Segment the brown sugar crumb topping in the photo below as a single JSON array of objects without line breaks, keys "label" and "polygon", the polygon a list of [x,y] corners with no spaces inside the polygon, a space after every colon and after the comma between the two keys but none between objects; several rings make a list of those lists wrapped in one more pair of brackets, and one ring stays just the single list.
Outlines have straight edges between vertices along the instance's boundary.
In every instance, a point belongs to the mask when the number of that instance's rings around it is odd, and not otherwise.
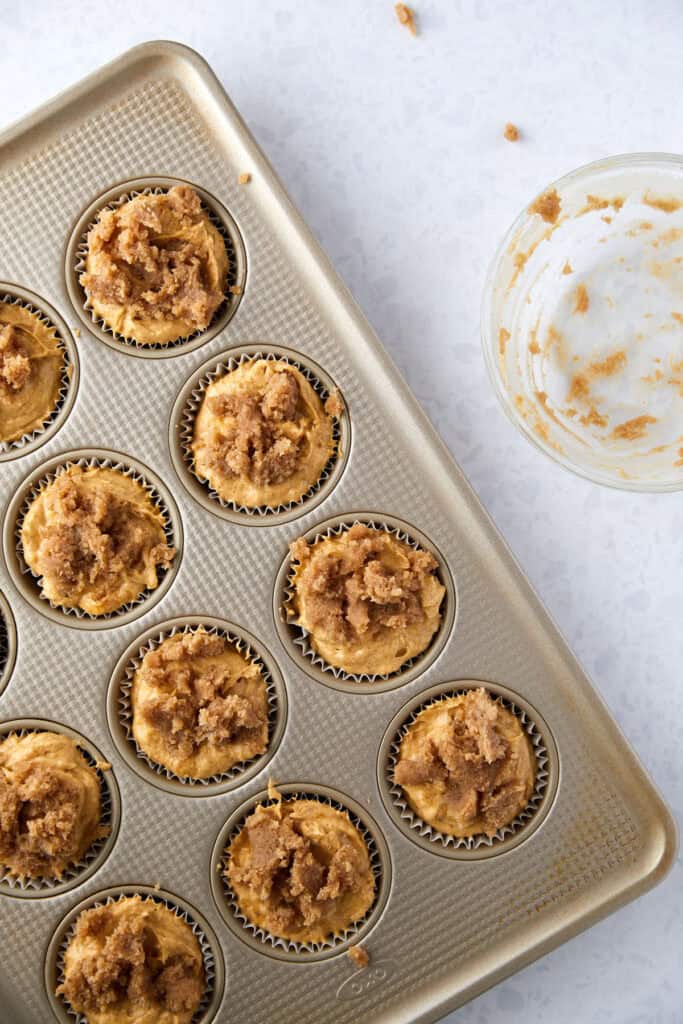
[{"label": "brown sugar crumb topping", "polygon": [[298,585],[307,589],[307,614],[311,629],[319,628],[330,639],[345,642],[361,637],[373,638],[385,627],[402,628],[424,620],[425,614],[421,601],[422,586],[426,575],[434,573],[438,565],[433,554],[402,544],[408,565],[393,572],[380,561],[390,538],[385,532],[356,523],[346,532],[344,549],[336,553],[317,551],[301,537],[290,546],[293,559],[309,564],[310,570]]},{"label": "brown sugar crumb topping", "polygon": [[529,208],[529,213],[540,215],[545,222],[552,224],[557,223],[561,208],[561,201],[556,189],[552,189],[539,195]]},{"label": "brown sugar crumb topping", "polygon": [[581,284],[576,288],[575,298],[574,313],[584,314],[589,308],[589,297],[585,285]]},{"label": "brown sugar crumb topping", "polygon": [[640,439],[646,434],[648,425],[652,424],[657,422],[657,418],[649,415],[641,415],[616,426],[612,432],[612,437],[615,439],[631,441]]},{"label": "brown sugar crumb topping", "polygon": [[417,35],[417,29],[415,17],[415,11],[410,7],[403,3],[396,3],[394,7],[397,17],[400,23],[408,28],[413,35]]},{"label": "brown sugar crumb topping", "polygon": [[[81,1013],[125,1010],[129,1005],[139,1008],[143,1005],[156,1007],[165,1014],[174,1014],[184,1021],[189,1020],[200,1004],[205,988],[204,970],[199,953],[177,949],[169,955],[156,933],[155,922],[145,914],[143,901],[138,900],[139,913],[115,917],[110,904],[85,911],[80,915],[71,941],[81,947],[78,961],[69,965],[64,982],[56,991]],[[190,925],[177,921],[189,931]]]},{"label": "brown sugar crumb topping", "polygon": [[520,137],[520,133],[519,129],[515,124],[508,122],[505,126],[503,134],[506,140],[512,142],[518,141]]},{"label": "brown sugar crumb topping", "polygon": [[515,780],[503,779],[507,766],[508,742],[499,731],[500,705],[483,689],[468,691],[463,699],[463,715],[453,715],[449,720],[449,727],[421,736],[419,748],[410,759],[401,756],[394,771],[394,779],[400,785],[408,786],[439,782],[444,784],[450,802],[462,816],[469,820],[482,819],[487,833],[493,834],[519,812],[520,788]]},{"label": "brown sugar crumb topping", "polygon": [[369,963],[369,955],[367,951],[363,946],[358,945],[354,945],[348,948],[347,955],[358,969],[365,969]]},{"label": "brown sugar crumb topping", "polygon": [[22,389],[28,381],[31,374],[31,360],[22,347],[18,334],[12,324],[0,325],[0,394],[10,392],[16,393]]},{"label": "brown sugar crumb topping", "polygon": [[155,689],[154,697],[146,700],[143,713],[150,724],[161,733],[173,751],[183,757],[190,757],[203,742],[208,741],[216,745],[229,744],[263,727],[267,714],[262,707],[244,696],[229,692],[235,684],[234,672],[218,664],[208,664],[199,670],[196,659],[218,657],[229,648],[226,638],[200,630],[183,636],[172,643],[163,644],[146,654],[142,666],[146,684]]},{"label": "brown sugar crumb topping", "polygon": [[[87,236],[88,251],[99,261],[94,269],[81,275],[80,282],[92,301],[125,307],[129,315],[139,320],[181,320],[198,330],[206,329],[223,300],[225,280],[213,283],[207,270],[208,254],[197,233],[208,222],[199,197],[189,185],[177,185],[162,195],[140,196],[116,209],[103,211]],[[173,229],[169,237],[165,235],[165,212],[173,219]]]}]

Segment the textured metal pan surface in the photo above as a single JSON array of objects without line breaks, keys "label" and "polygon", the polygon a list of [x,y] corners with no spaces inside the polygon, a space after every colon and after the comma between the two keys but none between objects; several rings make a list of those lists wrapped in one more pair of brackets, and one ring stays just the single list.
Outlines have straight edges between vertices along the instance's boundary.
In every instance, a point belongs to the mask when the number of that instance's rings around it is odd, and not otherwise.
[{"label": "textured metal pan surface", "polygon": [[[654,884],[669,869],[675,850],[675,828],[669,813],[460,473],[305,226],[211,71],[197,54],[175,44],[153,43],[134,49],[0,137],[0,278],[41,296],[75,331],[82,377],[73,408],[59,430],[39,449],[0,465],[3,516],[21,482],[44,462],[72,449],[95,448],[122,453],[150,468],[175,498],[185,538],[182,563],[159,602],[125,624],[83,631],[40,614],[20,596],[3,564],[0,583],[17,623],[16,659],[0,698],[0,719],[54,719],[88,737],[111,760],[121,796],[121,824],[115,845],[102,867],[81,885],[60,896],[27,901],[0,895],[4,953],[0,992],[15,1021],[48,1021],[52,1016],[43,981],[47,948],[61,920],[77,902],[108,887],[159,884],[201,912],[217,934],[225,961],[226,985],[216,1020],[282,1024],[296,1016],[301,1024],[432,1021]],[[228,930],[211,897],[210,870],[213,841],[235,809],[266,786],[268,775],[283,783],[326,787],[347,794],[366,810],[385,836],[391,860],[391,884],[385,906],[365,939],[371,966],[360,974],[344,953],[316,963],[293,964],[262,955]],[[273,589],[290,540],[323,522],[359,509],[400,519],[426,537],[443,556],[458,598],[453,627],[443,648],[422,673],[390,691],[353,693],[322,685],[289,658],[273,617]],[[350,417],[350,448],[344,472],[319,504],[286,523],[256,527],[227,521],[202,508],[176,476],[169,446],[169,423],[176,396],[199,366],[238,345],[280,345],[318,364],[341,389]],[[69,237],[96,197],[129,180],[160,177],[189,180],[220,201],[239,225],[249,271],[239,306],[223,330],[193,350],[150,360],[106,345],[91,332],[71,304],[64,269]],[[169,619],[205,615],[243,626],[269,651],[284,677],[289,711],[282,739],[267,768],[230,792],[191,800],[163,790],[131,771],[107,731],[107,687],[118,660],[138,636]],[[432,855],[401,833],[383,806],[377,779],[378,754],[386,729],[403,706],[433,685],[480,678],[510,689],[539,711],[558,751],[557,793],[545,820],[522,844],[487,860],[458,861]],[[243,171],[252,175],[248,185],[237,184]]]}]

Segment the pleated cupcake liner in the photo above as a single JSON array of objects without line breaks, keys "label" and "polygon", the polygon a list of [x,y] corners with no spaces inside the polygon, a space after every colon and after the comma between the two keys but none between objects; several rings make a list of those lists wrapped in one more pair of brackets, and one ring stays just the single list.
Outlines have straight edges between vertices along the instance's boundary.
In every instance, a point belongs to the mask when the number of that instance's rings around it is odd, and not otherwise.
[{"label": "pleated cupcake liner", "polygon": [[424,845],[435,844],[445,849],[475,851],[486,847],[491,848],[499,846],[518,834],[532,821],[545,797],[549,783],[549,755],[542,733],[526,711],[482,684],[498,704],[515,715],[531,742],[536,764],[536,775],[534,789],[525,808],[509,823],[501,827],[491,836],[484,833],[463,837],[442,833],[419,817],[410,806],[400,785],[394,781],[394,773],[399,759],[401,742],[420,714],[428,708],[445,702],[451,698],[469,693],[472,688],[456,689],[445,692],[424,702],[413,710],[397,732],[389,748],[385,771],[387,788],[391,799],[395,818],[403,831],[411,832],[428,842]]},{"label": "pleated cupcake liner", "polygon": [[[204,1024],[213,1017],[206,1016],[214,996],[217,980],[216,954],[205,932],[189,911],[185,909],[168,897],[153,893],[139,892],[144,901],[150,900],[167,908],[190,927],[199,944],[203,962],[206,983],[205,990],[201,1003],[192,1018],[191,1024]],[[55,956],[56,988],[64,982],[65,959],[67,948],[74,935],[80,914],[65,932]],[[135,895],[137,891],[134,886],[122,886],[119,895],[110,895],[104,900],[93,897],[92,902],[82,908],[81,913],[87,910],[111,905],[122,899]],[[63,1020],[72,1024],[88,1024],[87,1017],[73,1009],[63,996],[58,996],[58,1004],[63,1013]]]},{"label": "pleated cupcake liner", "polygon": [[220,872],[221,887],[225,905],[235,921],[249,936],[267,949],[279,951],[305,960],[311,956],[341,952],[364,930],[379,908],[380,890],[384,868],[380,852],[373,836],[363,821],[343,803],[327,795],[303,790],[281,796],[283,804],[299,800],[313,800],[346,814],[357,829],[367,846],[375,886],[373,902],[365,915],[337,934],[323,941],[304,943],[277,936],[251,922],[241,910],[237,897],[230,885],[226,872],[229,861],[228,852],[231,844],[241,832],[247,819],[258,806],[271,806],[281,801],[276,797],[264,799],[250,808],[226,839],[222,853],[212,863],[212,871]]},{"label": "pleated cupcake liner", "polygon": [[[281,712],[280,700],[272,673],[261,656],[239,635],[214,626],[186,625],[162,631],[140,647],[136,656],[130,660],[118,685],[117,707],[119,720],[127,742],[138,758],[156,775],[192,788],[198,789],[233,782],[255,766],[268,760],[273,752],[271,748]],[[175,635],[194,633],[203,628],[210,634],[223,637],[236,649],[258,668],[266,685],[268,705],[268,745],[265,752],[236,764],[229,770],[202,779],[189,776],[181,776],[150,758],[138,744],[133,734],[133,714],[131,704],[131,693],[134,677],[146,655],[160,646],[163,641]]]},{"label": "pleated cupcake liner", "polygon": [[155,485],[150,482],[136,469],[122,461],[92,456],[67,460],[56,469],[45,473],[31,488],[21,505],[15,524],[15,548],[20,574],[34,581],[40,597],[50,608],[72,618],[84,621],[114,621],[134,610],[142,607],[157,590],[166,575],[175,571],[173,564],[167,568],[157,568],[157,588],[145,588],[135,600],[123,604],[116,609],[100,615],[94,615],[79,608],[62,606],[43,596],[43,577],[35,574],[25,560],[21,535],[25,518],[32,504],[43,490],[71,467],[113,469],[134,480],[142,486],[150,498],[155,509],[161,514],[165,540],[168,546],[175,547],[173,526],[169,510]]},{"label": "pleated cupcake liner", "polygon": [[342,455],[340,448],[341,435],[340,418],[333,416],[333,450],[319,477],[299,499],[276,505],[248,506],[222,498],[206,478],[197,471],[192,448],[194,437],[195,422],[209,385],[240,367],[255,360],[266,360],[274,362],[284,362],[298,370],[306,379],[318,396],[323,405],[331,393],[306,364],[288,356],[282,355],[265,349],[260,351],[222,359],[203,375],[191,393],[182,410],[179,431],[180,450],[186,471],[204,488],[209,499],[224,509],[249,517],[270,517],[282,515],[305,505],[318,494],[335,469]]},{"label": "pleated cupcake liner", "polygon": [[[203,211],[220,234],[225,244],[228,258],[228,268],[225,297],[207,326],[190,334],[170,341],[144,344],[118,333],[100,317],[96,314],[91,304],[86,290],[80,282],[81,274],[85,272],[88,249],[88,235],[103,212],[116,210],[131,200],[143,195],[163,195],[168,193],[173,185],[157,185],[123,191],[116,198],[105,203],[98,208],[96,214],[80,235],[75,250],[74,274],[78,289],[82,297],[82,308],[98,331],[109,336],[118,344],[137,350],[165,352],[190,346],[213,328],[218,321],[230,319],[239,304],[242,292],[234,293],[231,289],[239,287],[239,265],[236,245],[232,232],[218,213],[193,185],[200,198]],[[187,184],[180,181],[176,184]]]},{"label": "pleated cupcake liner", "polygon": [[[312,646],[309,632],[294,621],[296,616],[295,607],[297,569],[300,563],[292,561],[284,587],[282,599],[282,607],[285,613],[287,630],[293,644],[314,668],[337,681],[362,684],[383,683],[399,680],[422,661],[435,655],[440,644],[442,626],[448,611],[446,606],[450,596],[444,575],[444,563],[440,560],[435,573],[446,589],[441,606],[441,621],[425,650],[407,660],[396,670],[388,674],[350,673],[336,666],[330,665]],[[376,530],[381,530],[408,545],[415,550],[428,550],[407,532],[378,518],[350,518],[348,522],[329,527],[316,534],[309,542],[311,546],[322,540],[340,536],[345,533],[354,525],[360,524]]]},{"label": "pleated cupcake liner", "polygon": [[49,433],[62,411],[69,396],[74,366],[73,356],[69,345],[58,328],[47,314],[34,304],[10,293],[0,294],[0,303],[17,306],[34,315],[42,324],[50,329],[57,341],[59,351],[63,358],[58,393],[54,407],[39,426],[14,441],[0,441],[0,455],[20,451]]},{"label": "pleated cupcake liner", "polygon": [[[90,767],[95,769],[99,781],[101,816],[100,825],[110,828],[107,835],[95,840],[79,861],[67,867],[60,877],[19,877],[0,867],[0,890],[9,895],[24,895],[28,893],[45,896],[58,895],[80,883],[85,872],[92,874],[91,870],[97,862],[97,869],[104,863],[116,840],[120,817],[118,801],[114,799],[112,786],[108,775],[110,771],[97,767],[102,763],[87,746],[85,738],[79,737],[76,741],[78,749]],[[39,732],[48,732],[66,735],[71,734],[60,729],[56,723],[46,722],[44,728],[34,727],[19,728],[0,734],[0,743],[12,736],[24,736]]]}]

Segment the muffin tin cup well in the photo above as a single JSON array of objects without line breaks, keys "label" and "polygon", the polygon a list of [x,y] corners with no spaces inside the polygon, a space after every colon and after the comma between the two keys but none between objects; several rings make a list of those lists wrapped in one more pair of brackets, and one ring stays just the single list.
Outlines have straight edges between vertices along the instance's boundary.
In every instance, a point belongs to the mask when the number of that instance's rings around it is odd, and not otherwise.
[{"label": "muffin tin cup well", "polygon": [[[3,533],[3,547],[5,560],[14,584],[21,595],[32,607],[51,620],[80,629],[97,630],[126,624],[150,610],[167,592],[177,573],[182,559],[183,539],[182,524],[177,506],[168,489],[154,473],[137,460],[125,454],[101,449],[85,448],[66,452],[38,466],[18,488],[6,511]],[[155,589],[146,589],[134,600],[109,613],[94,616],[78,608],[70,608],[52,603],[41,594],[41,579],[35,575],[25,562],[21,538],[23,520],[32,502],[44,487],[51,483],[65,470],[72,465],[115,469],[134,479],[144,487],[156,508],[162,513],[167,544],[177,549],[173,564],[166,570],[158,570],[160,581]]]},{"label": "muffin tin cup well", "polygon": [[0,695],[3,693],[11,677],[16,662],[17,648],[17,633],[15,621],[11,608],[4,594],[0,591]]},{"label": "muffin tin cup well", "polygon": [[153,886],[135,884],[114,886],[88,896],[70,910],[58,925],[50,941],[45,958],[44,977],[47,999],[56,1019],[62,1024],[87,1024],[86,1017],[75,1012],[63,998],[54,993],[63,980],[64,958],[68,944],[73,935],[78,917],[83,911],[113,903],[123,897],[138,895],[165,906],[190,926],[199,944],[202,954],[206,979],[206,990],[201,1003],[190,1024],[210,1024],[214,1020],[222,999],[225,983],[225,969],[221,948],[216,935],[210,924],[191,904],[169,892]]},{"label": "muffin tin cup well", "polygon": [[346,404],[342,401],[343,411],[340,418],[335,418],[333,437],[335,447],[319,478],[300,499],[275,506],[248,507],[221,498],[206,479],[196,473],[192,448],[195,421],[208,385],[245,363],[258,359],[287,362],[301,372],[323,403],[333,391],[339,392],[333,380],[312,360],[282,346],[253,344],[238,347],[213,357],[197,369],[182,388],[172,410],[169,428],[169,445],[174,466],[181,481],[191,496],[207,510],[228,521],[246,525],[271,525],[285,523],[310,511],[321,503],[336,486],[345,468],[351,446],[351,428]]},{"label": "muffin tin cup well", "polygon": [[378,921],[386,905],[391,885],[391,861],[388,846],[378,826],[363,807],[350,797],[328,787],[303,783],[277,785],[277,790],[283,800],[313,799],[339,810],[348,812],[351,821],[357,827],[368,847],[376,886],[373,905],[362,919],[356,922],[339,935],[320,943],[301,943],[278,937],[251,923],[241,911],[224,872],[227,862],[227,848],[241,830],[246,819],[259,803],[268,806],[278,801],[267,790],[252,796],[236,809],[219,832],[212,851],[210,871],[210,883],[218,911],[233,935],[258,952],[275,959],[292,963],[312,963],[328,959],[344,952],[351,946],[361,943]]},{"label": "muffin tin cup well", "polygon": [[121,814],[121,803],[118,785],[112,769],[97,767],[109,763],[99,749],[81,734],[59,723],[48,720],[26,718],[0,722],[0,743],[12,735],[25,735],[37,732],[48,732],[62,734],[74,740],[89,765],[96,769],[100,785],[101,811],[101,822],[110,828],[109,834],[93,843],[79,862],[67,868],[61,878],[18,878],[0,867],[0,895],[24,899],[47,898],[62,894],[82,884],[101,868],[115,845],[119,829]]},{"label": "muffin tin cup well", "polygon": [[312,647],[308,633],[294,622],[292,602],[294,597],[294,565],[288,552],[277,574],[274,591],[274,616],[276,628],[282,642],[293,661],[310,677],[338,690],[360,694],[382,693],[412,681],[431,666],[443,649],[454,625],[457,599],[455,586],[446,561],[439,551],[419,530],[399,519],[384,514],[360,512],[338,516],[320,523],[302,535],[309,542],[340,535],[357,523],[382,530],[417,549],[423,549],[433,554],[438,564],[436,574],[445,589],[441,607],[441,622],[425,651],[408,661],[395,672],[387,675],[353,674],[328,664]]},{"label": "muffin tin cup well", "polygon": [[[247,254],[241,232],[234,218],[215,197],[195,183],[172,177],[147,176],[126,181],[111,188],[94,200],[85,210],[73,228],[66,250],[65,263],[65,278],[67,290],[76,313],[90,333],[112,348],[145,358],[164,358],[192,351],[211,340],[223,330],[236,312],[245,289],[247,268]],[[199,196],[210,220],[219,231],[226,245],[229,263],[225,298],[208,327],[192,334],[166,343],[143,344],[119,334],[94,313],[84,289],[80,283],[80,276],[84,270],[87,253],[87,236],[100,214],[106,210],[113,210],[139,195],[164,194],[177,185],[190,185]]]},{"label": "muffin tin cup well", "polygon": [[[107,716],[110,733],[121,756],[137,775],[161,789],[184,796],[209,796],[227,792],[240,786],[263,770],[277,751],[285,729],[287,716],[287,697],[283,677],[273,658],[258,640],[240,626],[208,616],[185,616],[162,622],[149,629],[130,644],[117,663],[109,684],[107,696]],[[267,687],[269,712],[268,721],[269,740],[266,752],[247,761],[238,763],[226,772],[202,779],[180,776],[149,758],[137,744],[132,731],[132,713],[130,697],[133,678],[144,656],[170,636],[196,631],[202,625],[209,632],[223,636],[260,668]]]},{"label": "muffin tin cup well", "polygon": [[[433,687],[419,694],[400,709],[388,727],[380,746],[377,771],[379,788],[386,809],[398,829],[421,848],[437,855],[457,860],[482,860],[512,850],[528,839],[543,823],[553,804],[559,781],[559,758],[556,745],[548,726],[536,710],[517,694],[500,685],[484,681],[457,680]],[[439,832],[416,814],[409,805],[401,787],[392,778],[399,755],[401,741],[421,711],[447,699],[481,687],[492,695],[508,710],[515,714],[530,739],[536,759],[536,780],[534,790],[527,806],[515,819],[491,836],[483,834],[467,837],[459,837]]]},{"label": "muffin tin cup well", "polygon": [[60,385],[55,406],[40,426],[13,441],[0,441],[0,463],[18,458],[34,451],[55,435],[67,418],[73,406],[79,386],[79,360],[72,334],[56,310],[38,295],[12,284],[0,282],[0,303],[16,305],[35,315],[44,325],[53,329],[58,341],[58,345],[63,357]]}]

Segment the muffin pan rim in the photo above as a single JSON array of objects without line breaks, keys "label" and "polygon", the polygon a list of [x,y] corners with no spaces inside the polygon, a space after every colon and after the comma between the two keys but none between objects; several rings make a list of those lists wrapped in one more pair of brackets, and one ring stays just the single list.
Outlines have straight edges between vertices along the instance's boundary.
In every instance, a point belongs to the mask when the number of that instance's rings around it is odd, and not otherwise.
[{"label": "muffin pan rim", "polygon": [[[307,354],[287,346],[268,342],[253,342],[236,345],[212,356],[194,370],[181,386],[173,403],[169,419],[168,440],[171,459],[176,475],[192,499],[215,516],[228,522],[243,526],[279,526],[302,517],[320,506],[334,491],[341,481],[349,463],[353,439],[353,428],[348,404],[343,393],[329,373]],[[260,355],[281,358],[301,371],[308,371],[317,383],[329,394],[334,390],[339,394],[343,407],[341,416],[337,417],[339,435],[336,441],[336,451],[327,464],[317,482],[299,499],[272,511],[244,510],[212,497],[213,487],[194,473],[184,452],[183,429],[188,406],[195,392],[205,390],[207,385],[200,387],[201,379],[216,371],[222,364],[237,360],[236,370],[241,364],[240,360],[255,359]],[[228,370],[213,379],[220,379],[232,371]],[[199,407],[192,418],[193,424]]]},{"label": "muffin pan rim", "polygon": [[4,662],[0,667],[0,698],[4,693],[11,680],[17,660],[19,643],[16,621],[11,605],[4,592],[0,589],[0,617],[4,624],[6,638],[7,650]]},{"label": "muffin pan rim", "polygon": [[[117,660],[108,682],[105,698],[107,725],[110,737],[117,751],[129,769],[145,782],[176,796],[205,798],[230,793],[251,781],[265,770],[276,755],[285,737],[289,711],[286,681],[276,660],[264,643],[239,624],[213,616],[195,614],[167,619],[149,627],[132,640]],[[126,736],[118,708],[120,685],[127,669],[136,654],[150,641],[162,634],[165,640],[177,626],[180,633],[185,625],[198,627],[204,625],[225,632],[229,638],[235,637],[245,643],[247,650],[254,653],[270,675],[276,704],[266,752],[244,763],[245,767],[226,780],[210,782],[200,779],[184,781],[174,773],[169,778],[160,764],[156,770],[145,762],[153,760],[142,753],[137,753],[137,744]],[[236,764],[229,772],[239,768]]]},{"label": "muffin pan rim", "polygon": [[[0,880],[0,897],[34,901],[59,897],[92,879],[107,862],[117,843],[122,817],[122,800],[117,778],[112,764],[108,769],[99,769],[100,788],[106,787],[110,803],[111,832],[86,867],[71,879],[64,882],[56,881],[54,885],[40,885],[34,889],[11,889],[4,880]],[[88,737],[69,726],[51,719],[21,717],[13,719],[0,720],[0,739],[24,730],[28,733],[35,732],[51,732],[61,734],[71,738],[79,749],[86,752],[95,762],[111,764],[99,748]],[[87,859],[90,851],[86,850],[83,857]],[[67,872],[74,869],[67,868]]]}]

